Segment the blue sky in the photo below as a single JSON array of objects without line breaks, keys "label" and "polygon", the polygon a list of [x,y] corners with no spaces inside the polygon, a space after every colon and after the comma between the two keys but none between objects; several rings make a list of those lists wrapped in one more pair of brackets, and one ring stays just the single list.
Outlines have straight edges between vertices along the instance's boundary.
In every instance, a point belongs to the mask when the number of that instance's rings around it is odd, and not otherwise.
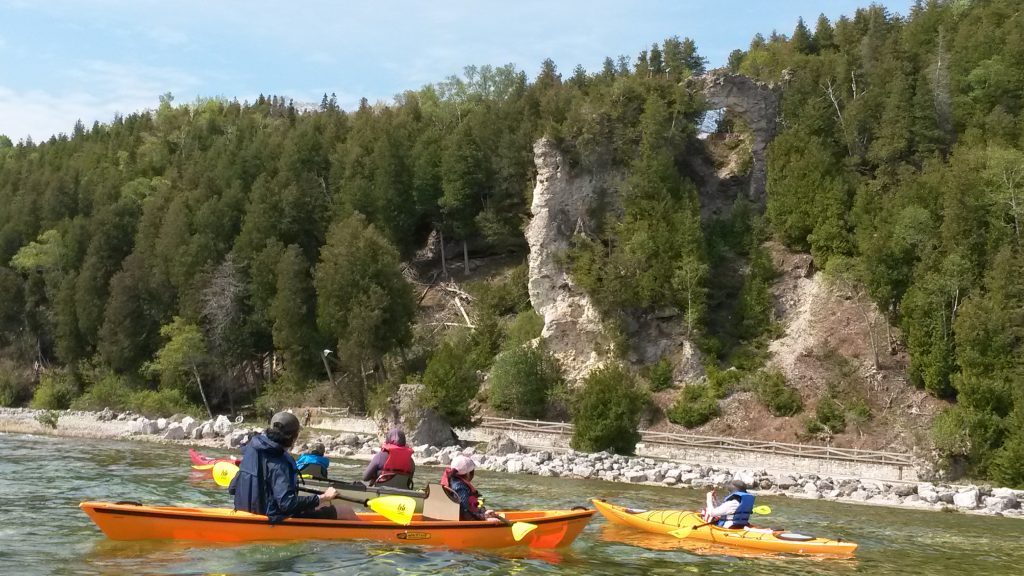
[{"label": "blue sky", "polygon": [[[798,16],[804,16],[810,26],[822,11],[832,20],[869,2],[865,0],[688,0],[630,1],[580,0],[433,1],[381,0],[376,2],[177,0],[0,0],[0,132],[16,141],[30,135],[38,141],[58,132],[70,132],[75,120],[109,122],[115,114],[156,107],[158,95],[171,91],[179,103],[201,95],[253,100],[260,93],[286,95],[300,102],[318,103],[322,94],[336,92],[343,107],[350,108],[363,95],[374,101],[459,73],[465,65],[513,63],[533,76],[544,58],[552,57],[565,74],[581,63],[589,70],[598,69],[605,56],[629,55],[632,59],[643,48],[672,35],[692,37],[713,66],[722,65],[732,48],[745,48],[754,33],[791,32]],[[887,3],[891,10],[905,14],[909,0]]]}]

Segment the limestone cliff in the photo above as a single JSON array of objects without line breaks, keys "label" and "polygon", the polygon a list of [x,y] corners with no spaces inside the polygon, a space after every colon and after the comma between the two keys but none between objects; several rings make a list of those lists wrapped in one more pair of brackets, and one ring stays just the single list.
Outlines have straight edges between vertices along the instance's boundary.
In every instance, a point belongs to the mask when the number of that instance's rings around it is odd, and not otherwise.
[{"label": "limestone cliff", "polygon": [[595,178],[591,176],[574,176],[562,154],[551,139],[542,138],[533,145],[537,174],[531,209],[532,217],[525,232],[529,248],[529,291],[532,307],[545,319],[542,335],[550,349],[561,361],[566,377],[571,381],[579,380],[603,362],[607,347],[600,316],[588,296],[573,283],[564,265],[563,257],[578,226],[584,226],[588,210],[595,197]]},{"label": "limestone cliff", "polygon": [[[551,351],[558,357],[570,382],[577,382],[603,363],[613,351],[599,313],[589,298],[572,280],[566,268],[565,254],[575,233],[588,230],[588,213],[596,199],[598,188],[614,188],[615,177],[610,175],[574,174],[554,142],[543,137],[534,144],[537,177],[531,209],[532,217],[526,229],[526,236],[529,247],[529,292],[533,308],[545,319],[542,335]],[[693,378],[703,372],[697,351],[687,337],[682,319],[675,310],[664,310],[654,313],[622,317],[630,349],[619,352],[636,369],[666,358],[673,363],[677,381]]]}]

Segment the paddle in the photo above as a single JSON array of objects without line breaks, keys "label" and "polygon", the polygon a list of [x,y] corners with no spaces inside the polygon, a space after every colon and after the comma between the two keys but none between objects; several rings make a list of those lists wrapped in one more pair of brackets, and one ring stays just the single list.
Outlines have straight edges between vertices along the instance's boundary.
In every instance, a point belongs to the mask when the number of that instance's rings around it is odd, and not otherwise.
[{"label": "paddle", "polygon": [[500,523],[511,528],[513,539],[517,542],[521,541],[525,536],[537,528],[537,525],[525,522],[513,522],[496,514],[491,517],[498,518]]},{"label": "paddle", "polygon": [[[537,525],[525,522],[512,522],[495,512],[491,511],[490,517],[498,519],[501,524],[511,527],[512,534],[515,541],[518,542],[522,540],[525,536],[537,528]],[[483,499],[481,498],[478,502],[479,506],[483,507]]]},{"label": "paddle", "polygon": [[[680,539],[684,539],[688,537],[693,530],[716,523],[714,521],[697,524],[689,524],[691,525],[681,527],[667,533]],[[771,508],[766,505],[760,505],[754,507],[752,511],[755,514],[766,515],[771,513]]]},{"label": "paddle", "polygon": [[[361,504],[391,521],[403,525],[411,524],[416,505],[415,499],[407,496],[388,495],[364,500],[336,495],[335,499]],[[225,487],[230,485],[232,479],[238,473],[239,467],[227,462],[219,462],[214,466],[213,477],[217,484]],[[304,487],[298,487],[300,491],[321,495],[322,491]]]}]

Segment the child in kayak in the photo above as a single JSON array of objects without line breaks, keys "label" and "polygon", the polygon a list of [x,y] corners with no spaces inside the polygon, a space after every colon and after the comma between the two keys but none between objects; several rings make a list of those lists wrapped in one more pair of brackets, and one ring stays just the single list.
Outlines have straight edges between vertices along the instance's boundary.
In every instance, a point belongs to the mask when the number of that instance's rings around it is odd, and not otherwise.
[{"label": "child in kayak", "polygon": [[331,462],[325,456],[325,446],[321,443],[317,443],[308,451],[300,455],[296,462],[296,466],[300,475],[307,474],[315,478],[326,478],[328,475],[327,470]]},{"label": "child in kayak", "polygon": [[747,492],[746,483],[739,479],[734,479],[727,486],[731,491],[721,503],[716,503],[715,490],[706,493],[706,507],[703,513],[704,521],[725,528],[742,528],[748,526],[750,516],[753,512],[755,496]]},{"label": "child in kayak", "polygon": [[493,511],[486,510],[480,503],[480,495],[471,482],[474,476],[475,462],[467,456],[459,455],[454,458],[449,467],[445,468],[440,482],[443,487],[456,495],[460,503],[460,520],[484,520],[496,522],[502,521]]}]

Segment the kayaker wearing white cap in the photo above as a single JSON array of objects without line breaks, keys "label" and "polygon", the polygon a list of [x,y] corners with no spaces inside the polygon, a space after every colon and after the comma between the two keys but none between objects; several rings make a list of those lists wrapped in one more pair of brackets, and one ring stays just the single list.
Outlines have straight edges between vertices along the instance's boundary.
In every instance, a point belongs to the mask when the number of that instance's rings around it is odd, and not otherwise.
[{"label": "kayaker wearing white cap", "polygon": [[494,512],[487,510],[480,505],[480,497],[479,493],[472,484],[476,463],[469,457],[465,455],[458,455],[452,461],[449,467],[444,469],[441,480],[441,485],[455,494],[460,502],[460,520],[485,520],[499,522]]},{"label": "kayaker wearing white cap", "polygon": [[739,479],[734,479],[727,485],[731,491],[721,503],[716,505],[714,489],[706,494],[706,507],[703,515],[706,522],[713,522],[720,527],[729,528],[741,528],[748,525],[750,516],[753,512],[755,496],[747,492],[746,483]]}]

